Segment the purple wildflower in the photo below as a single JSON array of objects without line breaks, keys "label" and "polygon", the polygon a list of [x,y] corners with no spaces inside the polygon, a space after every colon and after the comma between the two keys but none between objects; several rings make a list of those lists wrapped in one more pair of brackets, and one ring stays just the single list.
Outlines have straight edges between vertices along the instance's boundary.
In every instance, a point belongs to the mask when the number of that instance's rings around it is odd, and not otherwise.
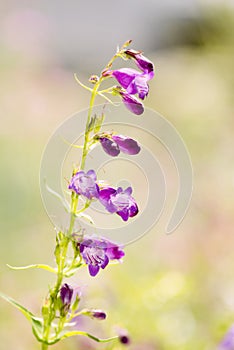
[{"label": "purple wildflower", "polygon": [[139,98],[143,100],[148,94],[149,90],[148,86],[147,81],[151,79],[150,75],[146,74],[130,68],[121,68],[123,69],[116,70],[112,72],[112,76],[114,76],[121,86],[125,89],[128,94],[133,95],[138,94]]},{"label": "purple wildflower", "polygon": [[73,288],[67,284],[65,284],[67,283],[63,284],[60,290],[60,297],[62,304],[61,312],[66,314],[69,311],[73,294]]},{"label": "purple wildflower", "polygon": [[139,153],[140,151],[140,147],[137,142],[133,139],[129,137],[121,135],[115,135],[111,136],[111,139],[106,137],[100,137],[100,139],[99,139],[104,151],[111,156],[115,157],[119,155],[120,151],[127,154],[131,155],[135,155]]},{"label": "purple wildflower", "polygon": [[144,109],[143,105],[138,99],[131,95],[126,92],[122,91],[120,91],[119,94],[120,94],[125,105],[131,112],[137,115],[141,115],[144,111]]},{"label": "purple wildflower", "polygon": [[103,238],[95,238],[89,237],[91,238],[85,238],[80,245],[80,252],[85,262],[88,266],[90,275],[92,276],[96,276],[100,269],[100,268],[104,269],[108,264],[110,260],[119,260],[125,255],[118,245]]},{"label": "purple wildflower", "polygon": [[134,217],[138,212],[138,207],[133,197],[131,196],[132,192],[132,188],[130,187],[124,190],[120,187],[118,187],[116,191],[114,188],[109,187],[101,190],[100,189],[99,195],[99,199],[101,203],[105,206],[106,210],[110,212],[111,213],[117,213],[124,221],[128,221],[129,217]]},{"label": "purple wildflower", "polygon": [[96,183],[97,178],[94,170],[90,170],[86,173],[86,175],[84,171],[78,171],[72,178],[68,188],[72,190],[78,194],[86,197],[89,199],[98,198],[99,194],[99,188],[97,184]]},{"label": "purple wildflower", "polygon": [[221,343],[220,344],[219,348],[217,349],[222,350],[234,350],[234,326],[232,326],[228,331],[225,336]]},{"label": "purple wildflower", "polygon": [[152,62],[147,58],[144,56],[143,56],[141,52],[130,49],[128,50],[126,50],[125,53],[126,54],[132,58],[134,58],[138,67],[146,74],[148,74],[151,80],[154,76],[154,66]]},{"label": "purple wildflower", "polygon": [[106,137],[100,137],[99,139],[103,149],[106,153],[113,157],[115,157],[119,155],[120,151],[118,144],[112,140]]}]

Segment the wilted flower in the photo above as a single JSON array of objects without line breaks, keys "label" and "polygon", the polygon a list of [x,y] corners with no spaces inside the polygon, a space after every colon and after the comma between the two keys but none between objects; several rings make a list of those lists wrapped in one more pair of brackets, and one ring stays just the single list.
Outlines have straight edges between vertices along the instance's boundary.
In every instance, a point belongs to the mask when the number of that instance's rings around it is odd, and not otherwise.
[{"label": "wilted flower", "polygon": [[60,298],[62,303],[61,312],[62,314],[66,314],[69,311],[73,294],[73,288],[66,283],[65,284],[64,283],[60,289]]},{"label": "wilted flower", "polygon": [[114,188],[109,187],[101,190],[100,189],[99,195],[99,199],[100,201],[110,213],[116,213],[125,221],[127,221],[129,217],[134,217],[138,212],[138,207],[136,203],[134,198],[131,196],[132,192],[132,188],[130,187],[124,190],[120,187],[118,187],[116,191]]},{"label": "wilted flower", "polygon": [[106,239],[102,238],[98,238],[86,237],[80,245],[80,252],[85,262],[88,266],[90,275],[92,276],[96,276],[100,269],[100,268],[104,269],[108,264],[110,260],[119,260],[125,255],[118,245]]},{"label": "wilted flower", "polygon": [[225,336],[221,343],[220,344],[218,350],[234,350],[234,326],[232,326],[228,331]]},{"label": "wilted flower", "polygon": [[86,175],[84,171],[78,171],[72,178],[68,188],[72,190],[78,194],[86,197],[89,199],[98,198],[99,188],[97,184],[96,183],[97,178],[94,170],[90,170],[86,173]]},{"label": "wilted flower", "polygon": [[135,155],[139,153],[140,151],[140,147],[137,142],[133,139],[129,137],[121,135],[112,135],[114,136],[106,137],[100,137],[99,139],[102,146],[105,152],[111,156],[118,156],[121,150],[124,153],[131,155]]}]

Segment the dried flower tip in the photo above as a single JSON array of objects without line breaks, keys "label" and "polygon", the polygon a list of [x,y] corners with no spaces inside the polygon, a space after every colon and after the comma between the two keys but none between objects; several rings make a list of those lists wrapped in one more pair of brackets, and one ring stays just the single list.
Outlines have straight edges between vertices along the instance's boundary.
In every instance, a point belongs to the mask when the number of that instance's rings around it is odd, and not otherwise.
[{"label": "dried flower tip", "polygon": [[100,320],[105,320],[106,318],[106,313],[101,310],[90,310],[87,312],[87,316],[88,315],[93,318]]},{"label": "dried flower tip", "polygon": [[89,82],[93,83],[91,84],[95,84],[99,81],[99,77],[96,75],[91,75],[90,79],[89,77]]},{"label": "dried flower tip", "polygon": [[122,329],[120,330],[119,331],[119,341],[123,344],[125,345],[129,345],[130,343],[130,339],[129,335],[127,331],[123,329]]}]

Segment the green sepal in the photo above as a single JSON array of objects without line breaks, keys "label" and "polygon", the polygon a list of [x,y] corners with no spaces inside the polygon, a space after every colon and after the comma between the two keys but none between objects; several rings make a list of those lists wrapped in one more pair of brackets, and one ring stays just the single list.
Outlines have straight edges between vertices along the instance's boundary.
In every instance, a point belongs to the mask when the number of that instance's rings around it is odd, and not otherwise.
[{"label": "green sepal", "polygon": [[35,268],[41,269],[57,274],[57,269],[55,269],[48,265],[40,264],[35,264],[24,266],[18,267],[12,266],[8,264],[7,265],[10,269],[17,270],[23,270]]}]

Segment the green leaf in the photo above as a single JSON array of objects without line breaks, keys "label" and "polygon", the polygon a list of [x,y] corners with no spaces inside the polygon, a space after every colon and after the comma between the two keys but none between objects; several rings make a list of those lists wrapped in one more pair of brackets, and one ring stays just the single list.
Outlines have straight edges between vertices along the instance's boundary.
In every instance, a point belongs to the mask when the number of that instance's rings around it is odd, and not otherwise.
[{"label": "green leaf", "polygon": [[41,269],[57,274],[57,270],[48,265],[40,264],[35,264],[24,266],[18,267],[12,266],[8,264],[7,265],[8,267],[14,270],[23,270],[35,268]]},{"label": "green leaf", "polygon": [[86,220],[91,224],[94,225],[94,222],[92,218],[88,215],[83,213],[78,213],[80,214],[76,214],[77,217],[82,218]]},{"label": "green leaf", "polygon": [[118,336],[113,337],[109,338],[101,339],[89,333],[82,331],[67,331],[63,333],[59,340],[62,340],[66,338],[74,336],[79,335],[85,336],[97,342],[104,343],[111,342],[109,341],[117,340],[118,338]]},{"label": "green leaf", "polygon": [[2,298],[21,311],[27,319],[31,321],[34,316],[31,312],[21,305],[16,301],[12,298],[2,293],[0,293],[0,297]]},{"label": "green leaf", "polygon": [[37,317],[27,309],[12,298],[2,293],[0,293],[0,297],[2,298],[18,309],[18,310],[22,312],[22,313],[30,322],[32,324],[33,332],[38,340],[41,341],[42,337],[43,324],[43,320],[41,318]]},{"label": "green leaf", "polygon": [[100,130],[103,123],[105,116],[103,112],[102,115],[98,117],[96,117],[94,128],[94,133],[98,133]]},{"label": "green leaf", "polygon": [[52,189],[47,185],[46,180],[44,180],[45,186],[48,192],[50,193],[61,201],[66,211],[69,212],[70,210],[69,206],[66,200],[58,193]]}]

